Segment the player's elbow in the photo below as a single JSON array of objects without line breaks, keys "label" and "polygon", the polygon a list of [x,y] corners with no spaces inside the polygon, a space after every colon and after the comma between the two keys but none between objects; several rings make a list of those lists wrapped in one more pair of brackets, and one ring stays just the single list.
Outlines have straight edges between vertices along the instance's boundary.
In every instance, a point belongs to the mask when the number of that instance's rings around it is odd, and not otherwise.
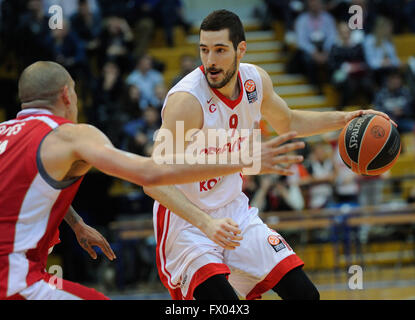
[{"label": "player's elbow", "polygon": [[155,166],[153,170],[147,170],[143,176],[143,184],[142,182],[143,187],[152,188],[152,187],[156,187],[162,185],[171,184],[173,179],[176,175],[176,173],[172,168],[165,166],[166,167],[159,166]]},{"label": "player's elbow", "polygon": [[162,175],[158,172],[148,172],[141,177],[142,182],[141,185],[142,185],[144,190],[147,189],[163,184],[162,177]]}]

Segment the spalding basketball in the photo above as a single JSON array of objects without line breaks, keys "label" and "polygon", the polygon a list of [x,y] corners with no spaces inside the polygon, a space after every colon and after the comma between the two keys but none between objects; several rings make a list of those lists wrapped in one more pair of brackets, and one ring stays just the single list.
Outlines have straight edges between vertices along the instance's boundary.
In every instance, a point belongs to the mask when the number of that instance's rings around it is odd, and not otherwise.
[{"label": "spalding basketball", "polygon": [[358,117],[351,120],[343,129],[340,134],[338,141],[339,153],[344,163],[354,172],[360,175],[379,175],[389,170],[394,164],[398,158],[401,151],[401,143],[399,134],[395,126],[388,120],[378,115],[371,114]]}]

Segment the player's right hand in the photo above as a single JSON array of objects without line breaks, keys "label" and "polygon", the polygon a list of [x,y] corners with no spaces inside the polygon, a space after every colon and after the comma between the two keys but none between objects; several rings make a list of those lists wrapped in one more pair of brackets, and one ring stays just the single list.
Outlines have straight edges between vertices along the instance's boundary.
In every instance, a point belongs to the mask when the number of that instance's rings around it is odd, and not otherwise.
[{"label": "player's right hand", "polygon": [[223,218],[221,219],[212,219],[212,220],[203,231],[208,238],[223,248],[229,250],[233,250],[240,245],[239,241],[240,241],[244,238],[238,234],[242,233],[239,228],[237,223],[230,218]]},{"label": "player's right hand", "polygon": [[297,132],[292,131],[281,135],[270,140],[262,143],[261,148],[261,167],[260,174],[268,174],[291,175],[295,174],[289,167],[293,164],[300,163],[305,159],[300,155],[289,155],[289,153],[295,150],[302,149],[305,147],[305,143],[301,141],[297,142],[284,143],[291,140],[297,136]]}]

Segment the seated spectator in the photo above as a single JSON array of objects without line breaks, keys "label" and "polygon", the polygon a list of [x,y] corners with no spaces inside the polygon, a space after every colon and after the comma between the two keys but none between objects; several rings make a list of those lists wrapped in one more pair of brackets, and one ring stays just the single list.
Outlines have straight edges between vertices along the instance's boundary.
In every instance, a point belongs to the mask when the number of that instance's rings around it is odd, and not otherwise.
[{"label": "seated spectator", "polygon": [[407,24],[409,30],[408,31],[412,33],[415,33],[415,19],[412,18],[415,16],[415,0],[408,0],[404,6],[403,9],[403,13],[405,18],[406,26]]},{"label": "seated spectator", "polygon": [[380,16],[376,18],[373,34],[367,35],[364,41],[364,49],[366,60],[369,66],[374,72],[375,80],[379,86],[384,81],[384,75],[391,70],[396,69],[401,64],[397,55],[395,47],[392,41],[392,24],[390,20],[384,17]]},{"label": "seated spectator", "polygon": [[333,152],[333,161],[335,173],[335,195],[336,201],[339,205],[347,203],[348,204],[358,204],[359,185],[357,181],[358,176],[351,170],[347,167],[341,158],[339,152]]},{"label": "seated spectator", "polygon": [[301,182],[302,185],[308,185],[309,189],[309,207],[313,209],[324,208],[328,206],[333,200],[333,196],[334,192],[333,187],[335,176],[334,166],[332,158],[332,147],[325,143],[316,143],[313,147],[309,159],[306,160],[304,164],[309,174],[309,178],[303,178]]},{"label": "seated spectator", "polygon": [[415,127],[414,114],[414,98],[411,94],[408,88],[404,86],[403,77],[399,71],[394,71],[387,76],[386,83],[375,96],[374,104],[376,109],[387,114],[397,123],[398,127],[397,129],[402,133],[413,132]]},{"label": "seated spectator", "polygon": [[83,42],[71,28],[71,26],[68,20],[64,20],[63,27],[62,29],[56,29],[52,30],[52,34],[53,40],[51,49],[53,54],[54,60],[64,66],[76,81],[82,79],[86,86],[90,85],[91,77],[89,70],[89,66],[86,57],[85,47]]},{"label": "seated spectator", "polygon": [[44,13],[41,0],[28,0],[26,10],[20,17],[17,27],[17,36],[19,40],[16,43],[18,56],[23,68],[37,60],[50,60],[54,57],[51,48],[51,44],[52,40],[51,35],[51,31],[48,24],[49,18]]},{"label": "seated spectator", "polygon": [[152,106],[161,111],[162,108],[168,91],[164,84],[165,83],[160,83],[155,87],[154,91],[154,95],[156,100],[156,104]]},{"label": "seated spectator", "polygon": [[257,179],[256,176],[250,175],[244,175],[243,178],[243,182],[242,189],[243,193],[247,196],[250,201],[252,201],[258,189],[258,186],[256,180]]},{"label": "seated spectator", "polygon": [[[49,8],[53,5],[58,5],[62,8],[62,12],[64,19],[69,19],[80,10],[79,2],[76,0],[42,0],[43,4],[43,9],[46,15],[48,14]],[[93,14],[99,14],[100,12],[100,6],[98,0],[87,0],[88,4],[88,6],[91,10]]]},{"label": "seated spectator", "polygon": [[125,112],[127,116],[128,120],[127,121],[134,119],[140,118],[142,114],[142,110],[140,107],[140,102],[141,92],[139,88],[134,85],[127,85],[125,87],[123,95],[121,99],[121,107]]},{"label": "seated spectator", "polygon": [[86,0],[78,0],[79,6],[78,12],[74,14],[71,18],[71,23],[73,30],[77,33],[78,37],[84,41],[87,51],[90,52],[98,48],[99,42],[99,38],[102,28],[102,22],[100,14],[91,10],[89,2]]},{"label": "seated spectator", "polygon": [[159,100],[155,96],[155,89],[157,85],[161,84],[164,80],[162,75],[160,72],[153,69],[152,61],[152,57],[150,55],[146,54],[138,60],[138,62],[134,71],[127,76],[126,83],[129,85],[133,85],[137,86],[140,90],[141,94],[140,105],[141,108],[147,108],[149,105],[156,106],[159,104]]},{"label": "seated spectator", "polygon": [[166,42],[169,47],[174,47],[174,26],[181,26],[187,35],[189,31],[191,26],[185,19],[183,9],[183,4],[181,0],[159,0],[155,9],[157,13],[154,17],[158,20],[157,22],[164,30]]},{"label": "seated spectator", "polygon": [[308,11],[300,15],[295,22],[295,29],[297,40],[297,44],[305,70],[310,82],[318,88],[320,93],[322,93],[322,84],[324,80],[321,77],[320,73],[326,71],[329,51],[336,40],[337,34],[335,21],[331,15],[324,10],[321,0],[307,0]]},{"label": "seated spectator", "polygon": [[331,48],[329,56],[329,66],[332,76],[332,83],[338,90],[340,97],[340,106],[344,107],[356,102],[356,98],[361,95],[365,98],[365,104],[369,104],[372,99],[373,84],[372,84],[367,64],[366,64],[364,52],[362,44],[356,43],[352,40],[350,28],[346,22],[340,22],[338,25],[338,33],[339,37],[337,42]]},{"label": "seated spectator", "polygon": [[298,185],[288,183],[286,175],[278,177],[274,175],[264,175],[259,177],[259,188],[257,188],[251,202],[253,207],[257,207],[259,211],[277,211],[300,210],[304,208],[304,199]]},{"label": "seated spectator", "polygon": [[183,78],[197,67],[196,64],[196,59],[193,55],[185,54],[180,57],[180,73],[172,80],[171,87],[175,85]]},{"label": "seated spectator", "polygon": [[96,88],[94,94],[94,104],[89,113],[89,121],[98,127],[109,136],[114,145],[119,146],[122,132],[121,128],[123,121],[125,121],[123,114],[120,110],[119,101],[124,89],[124,85],[119,67],[115,62],[109,61],[103,66],[102,73],[98,79]]},{"label": "seated spectator", "polygon": [[151,156],[151,147],[154,143],[154,134],[161,127],[160,111],[153,107],[147,107],[143,112],[143,117],[138,119],[134,119],[130,121],[124,125],[124,132],[127,136],[127,141],[126,145],[129,152],[135,153],[141,155],[147,156]]},{"label": "seated spectator", "polygon": [[284,26],[285,32],[293,31],[294,27],[294,23],[297,13],[303,10],[304,4],[300,1],[296,1],[282,0],[284,1],[276,0],[263,0],[266,6],[266,11],[265,15],[262,20],[262,26],[264,29],[268,29],[272,28],[271,23],[276,20],[282,21]]},{"label": "seated spectator", "polygon": [[104,22],[104,27],[100,37],[100,46],[99,50],[100,60],[99,64],[101,65],[109,60],[115,61],[120,66],[122,74],[130,68],[132,59],[130,51],[132,51],[134,43],[134,36],[130,27],[126,20],[115,16],[110,16]]}]

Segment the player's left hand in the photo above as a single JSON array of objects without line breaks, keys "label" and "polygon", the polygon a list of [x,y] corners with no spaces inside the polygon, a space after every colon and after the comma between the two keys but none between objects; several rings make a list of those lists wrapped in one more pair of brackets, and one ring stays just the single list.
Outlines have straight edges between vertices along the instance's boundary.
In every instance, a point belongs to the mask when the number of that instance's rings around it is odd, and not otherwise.
[{"label": "player's left hand", "polygon": [[78,242],[84,250],[88,252],[92,259],[97,259],[97,254],[92,247],[95,246],[99,247],[102,251],[107,257],[111,261],[116,258],[115,254],[107,241],[97,230],[89,226],[82,221],[74,227],[74,231]]},{"label": "player's left hand", "polygon": [[357,117],[362,116],[368,114],[373,114],[378,115],[384,118],[389,121],[396,127],[397,127],[397,125],[393,120],[392,121],[388,115],[382,112],[371,109],[367,109],[369,110],[362,110],[354,111],[346,113],[345,118],[345,122],[346,124],[351,120]]}]

